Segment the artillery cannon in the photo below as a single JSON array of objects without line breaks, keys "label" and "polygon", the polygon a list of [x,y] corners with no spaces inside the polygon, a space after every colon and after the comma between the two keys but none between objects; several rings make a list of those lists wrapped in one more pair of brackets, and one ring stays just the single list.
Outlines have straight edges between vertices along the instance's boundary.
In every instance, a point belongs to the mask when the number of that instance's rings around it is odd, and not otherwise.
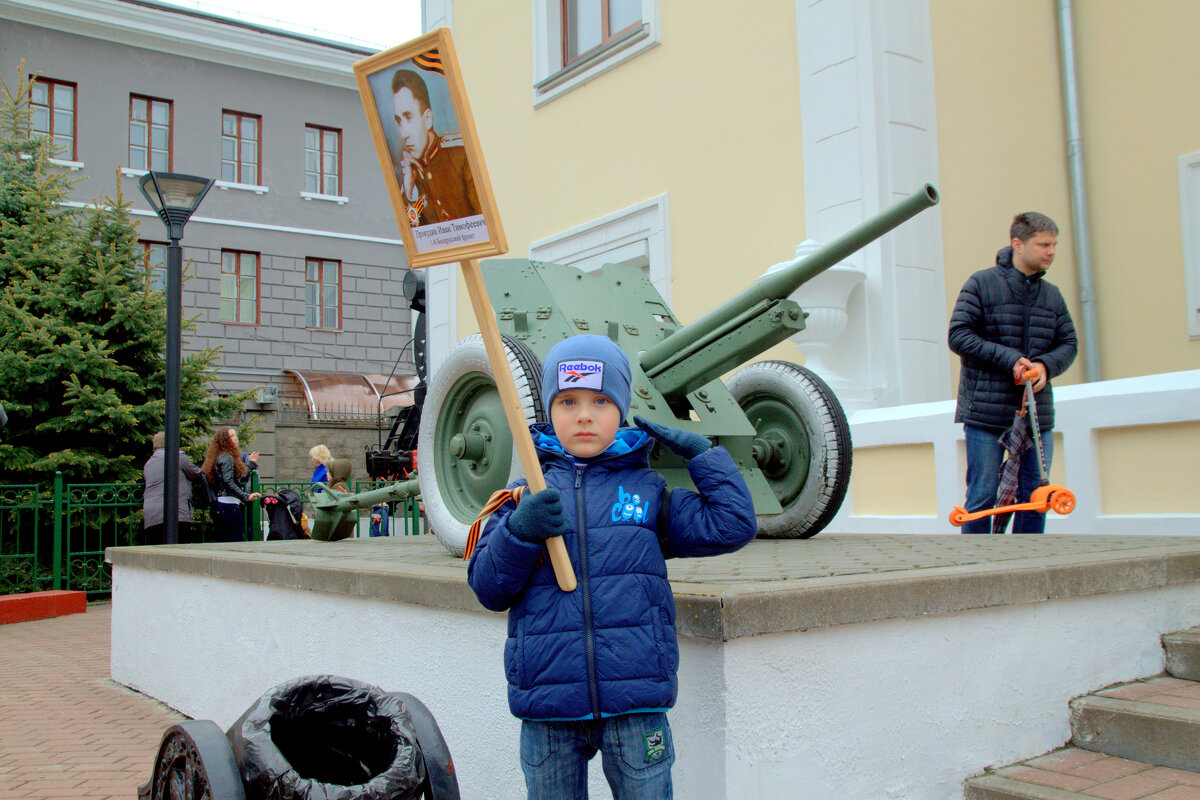
[{"label": "artillery cannon", "polygon": [[353,536],[358,517],[357,512],[363,508],[416,496],[419,491],[418,480],[408,480],[354,494],[340,492],[321,484],[325,491],[309,495],[314,511],[314,520],[311,538],[323,541],[335,541]]},{"label": "artillery cannon", "polygon": [[[610,264],[591,274],[572,267],[517,259],[489,260],[481,265],[524,414],[529,423],[544,421],[540,398],[541,359],[555,342],[580,333],[606,334],[629,355],[632,373],[631,414],[705,435],[731,452],[753,495],[761,537],[809,538],[824,528],[839,510],[849,483],[852,450],[846,416],[830,388],[810,370],[781,360],[745,365],[725,384],[719,377],[804,329],[806,313],[788,296],[807,281],[939,201],[935,187],[928,186],[814,252],[771,271],[691,324],[681,325],[640,268]],[[461,555],[470,525],[491,494],[522,474],[482,339],[477,335],[459,342],[430,382],[418,436],[420,492],[430,525],[448,551]],[[657,447],[650,462],[672,486],[692,486],[684,461]]]}]

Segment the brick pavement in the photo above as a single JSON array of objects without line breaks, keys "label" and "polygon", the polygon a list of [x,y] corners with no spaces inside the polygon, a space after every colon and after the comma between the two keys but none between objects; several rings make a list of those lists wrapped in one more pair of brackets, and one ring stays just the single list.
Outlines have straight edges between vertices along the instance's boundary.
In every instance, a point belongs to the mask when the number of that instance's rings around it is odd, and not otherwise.
[{"label": "brick pavement", "polygon": [[0,625],[0,800],[135,800],[138,785],[148,780],[163,730],[185,717],[155,700],[118,685],[110,679],[110,603],[90,604],[85,613],[28,622]]}]

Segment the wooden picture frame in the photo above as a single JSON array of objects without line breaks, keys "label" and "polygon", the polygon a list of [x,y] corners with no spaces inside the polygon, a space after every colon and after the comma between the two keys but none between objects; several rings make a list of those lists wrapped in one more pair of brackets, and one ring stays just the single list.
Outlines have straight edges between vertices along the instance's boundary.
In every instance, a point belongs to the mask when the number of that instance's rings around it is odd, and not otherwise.
[{"label": "wooden picture frame", "polygon": [[411,269],[502,254],[508,250],[449,30],[443,27],[357,62],[352,66]]}]

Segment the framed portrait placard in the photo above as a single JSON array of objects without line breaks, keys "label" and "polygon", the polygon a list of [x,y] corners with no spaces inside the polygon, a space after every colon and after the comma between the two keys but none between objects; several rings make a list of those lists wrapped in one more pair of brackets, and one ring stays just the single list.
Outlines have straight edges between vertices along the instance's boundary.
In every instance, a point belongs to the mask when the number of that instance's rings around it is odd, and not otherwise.
[{"label": "framed portrait placard", "polygon": [[405,246],[409,267],[416,268],[507,253],[507,246],[449,30],[442,28],[354,63],[353,68],[379,161]]}]

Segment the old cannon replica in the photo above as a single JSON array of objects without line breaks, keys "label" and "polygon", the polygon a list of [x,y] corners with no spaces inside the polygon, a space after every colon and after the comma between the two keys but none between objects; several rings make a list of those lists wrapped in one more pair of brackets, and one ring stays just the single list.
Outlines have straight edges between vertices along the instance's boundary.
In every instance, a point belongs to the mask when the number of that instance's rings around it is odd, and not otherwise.
[{"label": "old cannon replica", "polygon": [[[610,264],[591,274],[566,266],[515,259],[489,260],[482,268],[524,414],[530,424],[544,420],[540,399],[540,360],[554,343],[579,332],[605,334],[626,351],[631,363],[633,396],[630,414],[705,435],[731,452],[754,497],[760,537],[809,538],[823,529],[839,510],[849,483],[852,452],[846,415],[829,387],[811,371],[784,361],[764,361],[743,366],[724,384],[719,377],[804,329],[806,313],[787,297],[801,285],[940,200],[937,190],[928,183],[919,191],[814,252],[771,271],[694,322],[682,326],[640,268]],[[522,474],[482,339],[477,335],[461,341],[431,379],[421,415],[418,443],[420,493],[431,528],[449,552],[462,554],[469,527],[491,494]],[[670,486],[692,486],[683,461],[658,447],[650,465],[662,473]]]}]

